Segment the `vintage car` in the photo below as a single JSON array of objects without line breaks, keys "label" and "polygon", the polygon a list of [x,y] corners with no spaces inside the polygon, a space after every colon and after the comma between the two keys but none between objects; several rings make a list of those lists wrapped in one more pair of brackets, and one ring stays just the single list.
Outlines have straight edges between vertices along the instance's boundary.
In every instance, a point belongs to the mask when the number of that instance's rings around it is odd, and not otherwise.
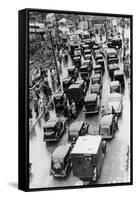
[{"label": "vintage car", "polygon": [[71,170],[72,166],[70,155],[72,148],[73,147],[69,144],[64,144],[66,145],[62,145],[58,146],[54,152],[51,157],[51,165],[50,174],[57,178],[60,178],[68,176]]},{"label": "vintage car", "polygon": [[101,85],[96,83],[97,84],[92,84],[90,90],[90,91],[92,94],[95,93],[100,96],[101,99],[101,92],[102,94]]},{"label": "vintage car", "polygon": [[92,51],[99,50],[100,50],[100,47],[96,44],[95,44],[92,49],[94,50]]},{"label": "vintage car", "polygon": [[93,66],[93,70],[95,74],[101,74],[102,75],[103,74],[103,70],[101,65],[100,64],[98,65],[99,64]]},{"label": "vintage car", "polygon": [[62,93],[57,93],[53,95],[53,97],[55,108],[58,108],[66,106],[63,104],[65,104],[64,93],[60,92]]},{"label": "vintage car", "polygon": [[83,50],[83,54],[84,58],[86,54],[87,56],[88,54],[91,55],[91,50],[90,49],[87,49]]},{"label": "vintage car", "polygon": [[119,39],[111,39],[111,41],[107,43],[107,46],[110,48],[121,48],[122,46],[122,40],[118,38]]},{"label": "vintage car", "polygon": [[75,84],[70,85],[70,86],[67,91],[67,94],[66,94],[69,101],[73,100],[76,104],[77,105],[83,105],[84,99],[84,92],[83,87],[80,83],[78,84],[79,83]]},{"label": "vintage car", "polygon": [[92,74],[91,79],[91,83],[94,84],[100,84],[100,85],[102,89],[102,75],[98,73],[99,74]]},{"label": "vintage car", "polygon": [[90,81],[90,77],[89,70],[87,65],[83,65],[85,66],[81,66],[80,69],[80,74],[83,80],[85,80],[87,83],[87,88],[89,85]]},{"label": "vintage car", "polygon": [[80,56],[80,58],[82,53],[81,52],[81,48],[76,48],[74,51],[74,56]]},{"label": "vintage car", "polygon": [[84,60],[92,60],[92,54],[85,54],[84,56]]},{"label": "vintage car", "polygon": [[94,58],[95,58],[95,62],[96,61],[103,59],[103,55],[101,53],[97,53],[99,54],[96,54]]},{"label": "vintage car", "polygon": [[114,58],[118,58],[118,56],[117,51],[113,48],[108,48],[107,51],[107,65],[109,60]]},{"label": "vintage car", "polygon": [[120,83],[122,88],[126,87],[125,86],[125,82],[124,73],[122,70],[116,70],[114,71],[113,80],[121,82]]},{"label": "vintage car", "polygon": [[74,56],[73,59],[74,65],[79,69],[81,66],[81,57],[79,56]]},{"label": "vintage car", "polygon": [[75,76],[76,68],[76,66],[72,65],[73,66],[68,66],[68,75],[72,77],[73,76]]},{"label": "vintage car", "polygon": [[[108,95],[107,106],[107,113],[109,113],[110,115],[110,113],[118,115],[122,114],[123,108],[123,96],[121,94],[117,93],[111,93]],[[112,108],[113,108],[115,113],[111,113],[113,112]]]},{"label": "vintage car", "polygon": [[91,75],[91,73],[93,68],[93,64],[92,60],[88,59],[86,60],[84,60],[82,64],[82,66],[86,66],[87,65],[88,66],[88,70]]},{"label": "vintage car", "polygon": [[111,78],[112,79],[113,79],[114,73],[115,70],[119,70],[119,68],[120,70],[119,65],[114,63],[115,64],[110,64],[108,67],[109,75]]},{"label": "vintage car", "polygon": [[57,141],[59,140],[61,136],[65,133],[66,127],[66,123],[65,119],[52,119],[48,120],[45,124],[43,128],[44,133],[43,140],[48,142]]},{"label": "vintage car", "polygon": [[119,59],[116,57],[114,58],[109,58],[107,61],[107,66],[108,68],[110,64],[118,64],[119,63]]},{"label": "vintage car", "polygon": [[82,46],[82,54],[84,51],[85,50],[89,49],[89,45],[84,43],[85,44],[80,45]]},{"label": "vintage car", "polygon": [[73,148],[71,154],[72,168],[73,172],[73,176],[76,177],[84,182],[84,184],[90,184],[95,182],[99,179],[101,172],[102,167],[106,151],[106,142],[102,140],[102,137],[98,135],[87,135],[85,136],[79,136],[76,143]]},{"label": "vintage car", "polygon": [[68,76],[66,77],[62,80],[63,91],[66,93],[69,86],[75,82],[75,78],[73,77]]},{"label": "vintage car", "polygon": [[96,61],[96,65],[101,65],[102,69],[103,74],[105,70],[104,64],[105,66],[104,61],[104,59],[99,59]]},{"label": "vintage car", "polygon": [[121,85],[119,81],[111,81],[110,86],[110,93],[115,93],[113,92],[120,93],[121,93]]},{"label": "vintage car", "polygon": [[101,119],[99,126],[99,135],[101,135],[102,139],[110,139],[114,138],[115,134],[116,129],[117,131],[118,125],[118,120],[117,116],[110,114],[108,115],[104,115]]},{"label": "vintage car", "polygon": [[99,113],[100,105],[100,100],[99,96],[95,93],[91,94],[92,93],[88,94],[85,96],[84,103],[84,110],[85,114],[88,114]]},{"label": "vintage car", "polygon": [[68,131],[68,137],[70,142],[72,142],[72,144],[76,143],[76,141],[79,136],[83,136],[87,134],[88,134],[88,130],[89,124],[85,122],[81,121],[75,121],[77,122],[73,122],[70,127]]}]

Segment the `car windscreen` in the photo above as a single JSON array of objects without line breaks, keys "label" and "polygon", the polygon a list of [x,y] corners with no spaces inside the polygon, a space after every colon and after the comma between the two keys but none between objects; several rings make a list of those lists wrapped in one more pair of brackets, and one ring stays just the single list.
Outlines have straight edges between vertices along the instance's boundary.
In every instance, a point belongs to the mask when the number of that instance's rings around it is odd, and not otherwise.
[{"label": "car windscreen", "polygon": [[108,134],[110,131],[109,126],[102,126],[101,129],[101,131],[100,131],[102,135]]},{"label": "car windscreen", "polygon": [[119,97],[110,97],[112,98],[108,98],[109,103],[110,102],[113,102],[116,101],[114,102],[119,101],[122,99]]}]

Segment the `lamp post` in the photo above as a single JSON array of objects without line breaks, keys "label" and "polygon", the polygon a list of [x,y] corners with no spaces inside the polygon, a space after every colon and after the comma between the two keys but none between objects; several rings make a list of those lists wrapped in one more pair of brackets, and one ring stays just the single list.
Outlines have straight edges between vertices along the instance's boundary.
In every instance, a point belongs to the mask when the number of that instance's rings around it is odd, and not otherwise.
[{"label": "lamp post", "polygon": [[51,31],[53,30],[53,26],[55,26],[51,23],[48,24],[48,29],[50,37],[52,49],[54,59],[55,63],[55,66],[57,74],[58,85],[60,85],[60,79],[58,70],[58,66],[57,63],[54,49],[53,44],[52,36]]}]

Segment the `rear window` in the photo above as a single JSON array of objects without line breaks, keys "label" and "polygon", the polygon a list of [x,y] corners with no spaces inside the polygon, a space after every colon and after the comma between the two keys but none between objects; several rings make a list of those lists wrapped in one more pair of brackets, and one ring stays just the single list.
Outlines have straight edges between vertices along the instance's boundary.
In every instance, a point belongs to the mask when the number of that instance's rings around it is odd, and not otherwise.
[{"label": "rear window", "polygon": [[47,132],[52,132],[56,129],[53,127],[47,127],[49,128],[44,128],[44,131]]}]

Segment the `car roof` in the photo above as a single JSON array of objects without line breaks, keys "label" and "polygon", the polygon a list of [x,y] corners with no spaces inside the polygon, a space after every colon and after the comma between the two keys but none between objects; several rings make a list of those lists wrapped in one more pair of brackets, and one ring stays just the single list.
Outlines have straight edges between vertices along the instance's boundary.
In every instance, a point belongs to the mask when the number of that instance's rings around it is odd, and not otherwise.
[{"label": "car roof", "polygon": [[119,86],[120,85],[119,81],[111,81],[110,85],[111,87],[114,86]]},{"label": "car roof", "polygon": [[108,48],[107,51],[107,53],[117,53],[117,51],[113,48]]},{"label": "car roof", "polygon": [[80,68],[80,69],[87,68],[88,68],[88,67],[87,63],[86,65],[82,65]]},{"label": "car roof", "polygon": [[99,64],[93,66],[94,69],[101,68],[103,67]]},{"label": "car roof", "polygon": [[100,86],[101,88],[100,84],[96,83],[91,85],[91,89],[99,89],[100,91]]},{"label": "car roof", "polygon": [[79,136],[75,145],[74,146],[73,150],[72,150],[71,154],[97,154],[101,141],[101,136],[97,135],[98,136],[89,135],[85,135],[87,136]]},{"label": "car roof", "polygon": [[70,127],[69,130],[71,131],[75,131],[76,132],[80,131],[81,128],[83,124],[83,121],[75,121],[77,122],[73,122]]},{"label": "car roof", "polygon": [[94,56],[96,57],[102,57],[104,56],[100,53],[99,53]]},{"label": "car roof", "polygon": [[92,77],[90,78],[100,78],[101,76],[101,74],[97,73],[99,74],[92,74]]},{"label": "car roof", "polygon": [[77,83],[75,84],[71,84],[68,89],[77,89],[81,87],[81,83]]},{"label": "car roof", "polygon": [[95,93],[92,94],[91,92],[89,95],[88,93],[85,97],[84,101],[87,102],[95,102],[97,97],[97,94]]},{"label": "car roof", "polygon": [[115,70],[114,72],[114,76],[120,75],[124,75],[124,72],[121,70]]},{"label": "car roof", "polygon": [[74,56],[73,59],[80,59],[80,56]]},{"label": "car roof", "polygon": [[50,128],[51,126],[51,128],[55,127],[56,124],[58,120],[56,119],[51,119],[53,120],[49,120],[45,123],[44,128]]},{"label": "car roof", "polygon": [[70,69],[74,69],[75,67],[73,64],[72,66],[68,66],[68,71]]},{"label": "car roof", "polygon": [[[115,69],[115,68],[118,69],[119,72],[119,65],[116,63],[112,63],[114,64],[109,64],[109,69]],[[117,71],[118,70],[116,70],[116,71]]]},{"label": "car roof", "polygon": [[63,159],[67,154],[67,153],[69,150],[71,146],[70,144],[64,144],[66,145],[61,145],[57,147],[53,154],[53,157],[51,158],[56,159]]},{"label": "car roof", "polygon": [[84,60],[83,63],[84,64],[85,63],[89,63],[90,61],[90,59],[86,59],[88,60]]},{"label": "car roof", "polygon": [[82,79],[78,80],[74,83],[77,84],[83,84],[84,82],[84,80]]},{"label": "car roof", "polygon": [[90,49],[86,49],[83,51],[88,52],[88,51],[91,52],[91,50]]},{"label": "car roof", "polygon": [[118,93],[110,93],[108,96],[108,98],[112,98],[113,96],[113,98],[118,97],[120,97],[121,99],[122,95]]},{"label": "car roof", "polygon": [[63,78],[63,81],[68,81],[72,78],[70,76],[66,76],[68,77]]},{"label": "car roof", "polygon": [[56,99],[58,97],[62,97],[63,95],[62,91],[61,93],[56,93],[53,95]]},{"label": "car roof", "polygon": [[112,124],[113,116],[114,115],[111,114],[103,116],[101,120],[100,125],[111,125]]}]

